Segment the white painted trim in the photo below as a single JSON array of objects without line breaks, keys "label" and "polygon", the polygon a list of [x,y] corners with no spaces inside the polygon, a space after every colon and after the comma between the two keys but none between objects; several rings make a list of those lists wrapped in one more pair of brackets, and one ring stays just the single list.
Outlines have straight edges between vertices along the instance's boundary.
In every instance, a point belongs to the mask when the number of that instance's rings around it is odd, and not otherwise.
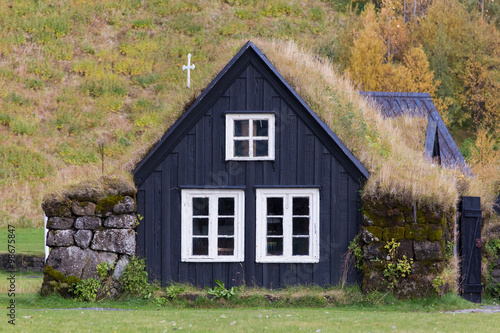
[{"label": "white painted trim", "polygon": [[[212,189],[185,189],[181,191],[181,260],[184,262],[240,262],[244,261],[244,219],[245,221],[244,208],[245,204],[244,199],[244,190]],[[234,254],[231,256],[222,256],[217,254],[217,240],[218,236],[217,231],[218,219],[217,208],[217,199],[222,197],[233,197],[235,201],[234,224]],[[209,251],[208,256],[192,255],[192,237],[193,239],[192,221],[193,217],[192,212],[192,199],[195,197],[209,197],[209,232],[208,236],[209,242]]]},{"label": "white painted trim", "polygon": [[[254,114],[240,113],[242,114],[226,114],[226,138],[225,142],[226,152],[226,160],[256,161],[257,160],[275,160],[275,115],[273,114],[258,113]],[[268,120],[268,134],[267,138],[268,142],[268,156],[253,156],[253,147],[252,143],[255,138],[260,138],[252,136],[252,127],[253,125],[251,120]],[[234,120],[249,120],[249,137],[239,137],[242,138],[247,138],[249,141],[249,157],[242,157],[234,156]]]},{"label": "white painted trim", "polygon": [[[319,189],[311,188],[270,188],[266,189],[256,189],[256,262],[261,263],[319,263],[319,232],[320,210]],[[310,202],[309,247],[309,256],[302,256],[292,255],[292,209],[291,204],[294,197],[309,197]],[[267,241],[267,218],[266,199],[269,197],[281,197],[284,199],[283,238],[283,256],[268,256],[266,247]]]},{"label": "white painted trim", "polygon": [[48,232],[47,225],[48,219],[46,215],[44,215],[44,237],[45,235],[44,240],[45,258],[45,261],[44,261],[46,264],[49,254],[50,250],[46,243],[47,243],[47,236]]}]

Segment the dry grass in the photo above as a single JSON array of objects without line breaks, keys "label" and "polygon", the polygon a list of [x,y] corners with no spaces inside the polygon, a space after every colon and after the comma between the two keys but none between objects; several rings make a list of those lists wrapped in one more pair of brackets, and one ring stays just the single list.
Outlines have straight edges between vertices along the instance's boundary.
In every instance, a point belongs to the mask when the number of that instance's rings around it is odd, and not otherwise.
[{"label": "dry grass", "polygon": [[417,144],[421,137],[413,135],[409,143],[402,139],[409,136],[410,132],[422,127],[422,123],[413,119],[394,121],[383,119],[380,112],[370,103],[357,94],[351,82],[344,76],[336,72],[333,65],[327,60],[319,58],[312,53],[301,49],[293,42],[285,42],[258,40],[257,44],[285,78],[316,113],[325,121],[372,174],[364,190],[364,196],[377,197],[388,194],[396,196],[405,202],[423,204],[432,207],[454,208],[458,200],[456,181],[459,174],[454,170],[445,170],[425,161],[423,154],[423,146]]},{"label": "dry grass", "polygon": [[[32,294],[40,292],[42,281],[43,272],[18,272],[10,273],[12,272],[0,271],[0,293],[6,295],[8,294],[10,287],[10,282],[8,279],[13,273],[15,276],[15,292],[18,294]],[[33,278],[29,278],[26,276],[40,276]]]}]

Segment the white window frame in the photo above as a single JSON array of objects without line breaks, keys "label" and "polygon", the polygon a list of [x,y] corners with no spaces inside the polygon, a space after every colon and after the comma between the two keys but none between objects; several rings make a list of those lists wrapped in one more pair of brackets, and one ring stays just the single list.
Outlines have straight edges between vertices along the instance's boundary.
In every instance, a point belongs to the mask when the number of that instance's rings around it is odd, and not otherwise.
[{"label": "white window frame", "polygon": [[[232,113],[230,114],[226,114],[226,160],[245,160],[249,161],[262,160],[275,160],[275,114],[259,113],[254,114],[240,113]],[[268,134],[267,138],[268,142],[268,156],[253,156],[253,140],[258,138],[262,139],[267,137],[254,137],[252,129],[254,120],[268,120]],[[249,142],[249,156],[234,156],[234,143],[235,139],[234,132],[234,120],[249,120],[249,137],[237,137],[241,139],[246,138]]]},{"label": "white window frame", "polygon": [[[181,260],[184,262],[240,262],[244,261],[244,190],[214,189],[183,189],[181,193]],[[224,255],[218,255],[217,251],[218,231],[218,198],[223,198],[225,197],[233,197],[235,206],[234,210],[234,252],[232,256]],[[194,197],[200,197],[209,198],[209,227],[208,236],[209,250],[208,255],[193,255],[193,237],[193,210],[192,203]]]},{"label": "white window frame", "polygon": [[[256,189],[256,262],[261,263],[319,263],[319,246],[320,208],[319,189],[313,188],[293,188],[267,189]],[[306,256],[292,255],[292,235],[293,231],[292,214],[292,205],[293,197],[309,197],[310,207],[309,212],[310,216],[309,231],[309,255]],[[283,234],[283,256],[267,255],[267,197],[281,197],[284,199]]]}]

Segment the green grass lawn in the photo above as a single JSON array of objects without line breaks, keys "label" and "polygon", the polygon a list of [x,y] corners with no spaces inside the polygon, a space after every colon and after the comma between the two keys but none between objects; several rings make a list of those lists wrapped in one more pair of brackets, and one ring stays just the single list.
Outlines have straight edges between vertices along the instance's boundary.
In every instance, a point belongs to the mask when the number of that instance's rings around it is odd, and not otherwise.
[{"label": "green grass lawn", "polygon": [[[313,308],[299,308],[273,309],[269,308],[209,309],[194,309],[156,308],[149,306],[132,306],[130,311],[59,310],[43,308],[18,308],[16,314],[16,330],[26,332],[45,330],[53,332],[161,332],[176,330],[199,332],[316,332],[330,332],[334,331],[351,332],[385,332],[389,331],[418,332],[492,332],[497,330],[500,314],[486,314],[480,313],[464,314],[442,313],[429,308],[429,313],[421,309],[413,311],[399,311],[394,306],[385,310],[379,307]],[[104,304],[87,304],[84,306],[95,306],[100,307],[114,305],[108,302]],[[80,307],[82,303],[74,303],[74,307]]]},{"label": "green grass lawn", "polygon": [[[14,232],[15,234],[15,246],[16,254],[44,255],[44,228],[20,228],[16,227]],[[5,253],[8,251],[7,246],[7,242],[9,233],[7,228],[0,228],[0,244],[3,244],[0,248],[0,253]]]},{"label": "green grass lawn", "polygon": [[[40,276],[40,273],[16,273],[16,326],[7,325],[7,310],[5,305],[9,304],[8,290],[9,286],[7,278],[11,273],[0,271],[0,277],[1,331],[39,332],[43,331],[58,332],[160,332],[178,330],[198,332],[300,332],[329,332],[334,331],[351,332],[385,332],[389,331],[420,332],[492,332],[497,330],[500,317],[500,313],[489,314],[479,313],[466,314],[440,313],[444,311],[465,308],[478,307],[452,294],[439,298],[400,301],[393,298],[386,298],[383,305],[374,305],[366,300],[347,305],[303,308],[289,304],[263,303],[263,307],[245,307],[244,303],[238,303],[238,308],[231,307],[231,303],[206,301],[190,308],[181,308],[185,303],[170,303],[166,306],[157,306],[152,299],[130,299],[119,302],[107,300],[91,303],[69,300],[56,296],[42,298],[38,293],[42,280],[30,276]],[[90,307],[127,309],[131,311],[100,311],[75,309]]]}]

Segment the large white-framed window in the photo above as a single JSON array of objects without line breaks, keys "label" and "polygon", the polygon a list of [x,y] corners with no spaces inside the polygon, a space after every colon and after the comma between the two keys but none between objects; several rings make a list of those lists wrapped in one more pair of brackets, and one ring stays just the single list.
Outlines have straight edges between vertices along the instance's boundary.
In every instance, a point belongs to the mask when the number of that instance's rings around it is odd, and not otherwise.
[{"label": "large white-framed window", "polygon": [[254,114],[238,113],[226,114],[226,160],[274,160],[275,156],[275,118],[274,114],[258,113]]},{"label": "large white-framed window", "polygon": [[319,263],[319,189],[311,188],[268,188],[256,190],[256,261],[262,263]]},{"label": "large white-framed window", "polygon": [[188,262],[239,262],[244,260],[244,191],[229,189],[183,189],[181,193],[181,203],[182,207],[181,216],[181,260]]}]

